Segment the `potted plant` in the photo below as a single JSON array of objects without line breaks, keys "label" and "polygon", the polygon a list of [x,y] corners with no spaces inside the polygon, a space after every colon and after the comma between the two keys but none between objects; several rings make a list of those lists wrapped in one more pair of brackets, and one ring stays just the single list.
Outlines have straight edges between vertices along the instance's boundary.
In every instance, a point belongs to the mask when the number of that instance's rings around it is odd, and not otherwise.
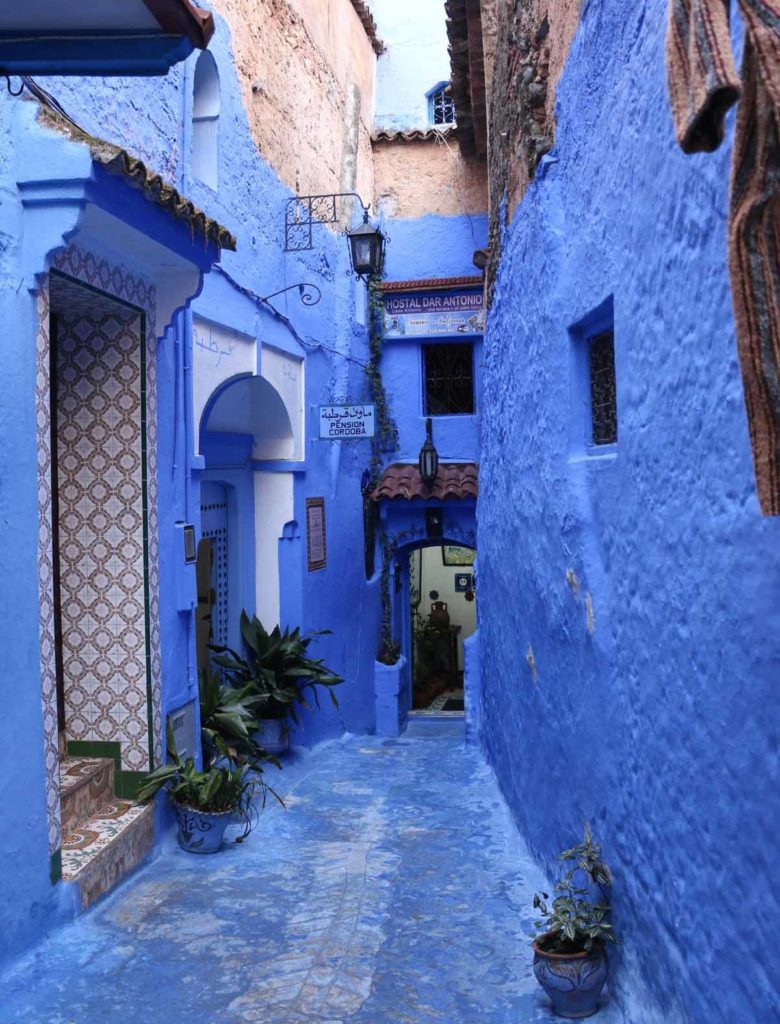
[{"label": "potted plant", "polygon": [[151,799],[160,789],[165,788],[174,806],[177,818],[179,846],[190,852],[204,854],[216,853],[222,848],[225,829],[229,824],[237,822],[243,825],[243,831],[237,842],[243,841],[250,833],[254,822],[253,798],[258,791],[262,794],[263,804],[268,788],[261,776],[251,771],[251,765],[241,757],[218,765],[206,765],[202,771],[197,769],[193,757],[182,762],[175,748],[172,731],[169,725],[167,737],[169,761],[152,772],[138,793],[138,800]]},{"label": "potted plant", "polygon": [[276,758],[256,742],[255,737],[258,727],[260,710],[265,702],[263,698],[253,693],[251,687],[236,688],[223,683],[217,672],[204,672],[201,676],[199,686],[201,730],[201,742],[204,764],[211,765],[243,759],[262,774],[264,764],[270,762],[281,769],[280,764]]},{"label": "potted plant", "polygon": [[[549,894],[542,892],[536,894],[532,905],[541,913],[541,919],[534,922],[535,927],[544,931],[533,942],[535,976],[552,1001],[554,1011],[560,1016],[573,1019],[588,1017],[597,1011],[608,968],[605,945],[617,941],[608,918],[611,908],[604,892],[611,884],[611,873],[601,858],[601,849],[593,841],[587,825],[583,842],[559,855],[561,861],[574,863],[555,886],[556,895],[548,907]],[[575,884],[577,874],[583,877],[584,885]]]},{"label": "potted plant", "polygon": [[319,708],[319,686],[326,690],[334,706],[339,707],[333,688],[343,679],[325,666],[323,660],[308,658],[307,650],[313,638],[330,632],[317,630],[304,638],[298,628],[291,631],[287,628],[283,631],[277,626],[269,633],[255,615],[251,618],[243,611],[241,617],[241,634],[244,645],[243,655],[228,647],[211,645],[214,664],[224,669],[232,686],[257,699],[258,729],[254,736],[259,747],[272,754],[283,753],[288,743],[288,718],[298,724],[298,706],[310,707],[306,698],[309,691]]}]

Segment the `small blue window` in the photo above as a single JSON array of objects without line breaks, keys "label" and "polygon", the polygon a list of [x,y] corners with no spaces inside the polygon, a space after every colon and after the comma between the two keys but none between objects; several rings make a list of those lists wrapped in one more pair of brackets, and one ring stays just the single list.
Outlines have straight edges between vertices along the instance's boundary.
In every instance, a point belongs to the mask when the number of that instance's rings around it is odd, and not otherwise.
[{"label": "small blue window", "polygon": [[429,121],[433,126],[455,125],[456,117],[454,100],[449,92],[449,83],[443,81],[428,92]]},{"label": "small blue window", "polygon": [[618,406],[613,299],[609,298],[570,329],[573,346],[573,372],[572,445],[574,455],[613,452],[618,442]]},{"label": "small blue window", "polygon": [[204,51],[198,59],[195,69],[193,88],[192,149],[193,172],[198,179],[213,189],[218,188],[218,151],[219,119],[221,102],[219,73],[214,58],[210,52]]}]

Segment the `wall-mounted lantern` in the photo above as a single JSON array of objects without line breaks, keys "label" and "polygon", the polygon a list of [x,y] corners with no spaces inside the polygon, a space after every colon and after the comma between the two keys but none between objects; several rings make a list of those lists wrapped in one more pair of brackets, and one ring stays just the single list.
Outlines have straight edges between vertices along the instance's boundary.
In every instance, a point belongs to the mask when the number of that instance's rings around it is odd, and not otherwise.
[{"label": "wall-mounted lantern", "polygon": [[428,489],[432,488],[437,479],[439,467],[439,458],[438,453],[433,443],[432,434],[432,421],[429,416],[426,420],[426,440],[420,451],[418,466],[420,475],[423,482]]},{"label": "wall-mounted lantern", "polygon": [[339,220],[339,200],[347,198],[357,199],[363,211],[363,222],[356,228],[347,232],[352,270],[359,277],[370,277],[381,272],[386,237],[380,229],[369,222],[369,208],[356,192],[291,197],[285,204],[285,252],[297,252],[311,250],[314,244],[313,227],[324,224],[336,224]]},{"label": "wall-mounted lantern", "polygon": [[364,210],[364,222],[358,227],[347,233],[350,249],[350,255],[353,272],[359,277],[370,277],[379,273],[382,266],[383,250],[385,238],[380,229],[370,224],[367,210]]}]

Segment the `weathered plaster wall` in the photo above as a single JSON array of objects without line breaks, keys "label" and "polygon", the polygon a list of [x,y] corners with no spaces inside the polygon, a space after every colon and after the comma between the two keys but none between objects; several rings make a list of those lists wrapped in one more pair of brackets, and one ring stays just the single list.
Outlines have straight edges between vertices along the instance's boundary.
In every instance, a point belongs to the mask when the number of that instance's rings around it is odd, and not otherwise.
[{"label": "weathered plaster wall", "polygon": [[501,256],[501,232],[507,218],[511,218],[534,174],[541,158],[555,144],[555,108],[557,87],[580,16],[582,0],[512,0],[508,3],[482,3],[483,45],[487,59],[485,71],[488,91],[488,125],[491,209],[489,282],[493,280]]},{"label": "weathered plaster wall", "polygon": [[453,216],[464,214],[484,214],[487,209],[486,169],[483,161],[463,157],[454,138],[442,137],[427,141],[375,141],[373,146],[375,182],[375,192],[379,208],[386,217],[401,218],[414,218],[428,215]]},{"label": "weathered plaster wall", "polygon": [[261,153],[283,182],[300,194],[357,190],[367,202],[372,194],[370,135],[374,102],[374,78],[377,59],[356,10],[347,0],[218,0],[213,5],[230,25],[242,96],[253,138]]},{"label": "weathered plaster wall", "polygon": [[0,643],[3,653],[0,693],[6,712],[0,734],[0,794],[4,839],[0,892],[3,926],[0,932],[0,962],[40,935],[46,926],[65,918],[77,905],[73,892],[51,886],[47,793],[39,641],[40,598],[38,580],[38,493],[36,437],[36,363],[33,353],[37,315],[35,296],[22,286],[22,211],[15,185],[17,173],[12,104],[4,99],[0,105],[0,316],[7,327],[3,337],[4,374],[0,375],[0,532]]},{"label": "weathered plaster wall", "polygon": [[[780,523],[760,516],[754,485],[726,265],[726,238],[730,145],[713,155],[686,158],[675,145],[666,92],[664,0],[588,4],[558,88],[556,161],[531,184],[508,229],[486,339],[485,404],[479,507],[480,634],[485,746],[524,834],[545,861],[576,838],[589,819],[614,871],[614,923],[623,943],[613,954],[614,988],[632,1024],[653,1020],[722,1024],[763,1020],[777,1015],[775,951],[741,923],[776,918],[776,823],[769,811],[776,785],[777,683],[780,673]],[[586,383],[577,373],[570,327],[613,297],[620,439],[611,457],[588,455],[574,440]],[[531,648],[536,671],[525,661]]]}]

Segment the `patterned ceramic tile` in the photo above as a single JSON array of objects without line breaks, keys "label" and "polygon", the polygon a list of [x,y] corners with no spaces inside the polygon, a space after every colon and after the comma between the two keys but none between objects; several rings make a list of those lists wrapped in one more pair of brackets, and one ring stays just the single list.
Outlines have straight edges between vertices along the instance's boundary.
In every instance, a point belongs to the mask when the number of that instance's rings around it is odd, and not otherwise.
[{"label": "patterned ceramic tile", "polygon": [[80,824],[96,814],[101,808],[114,799],[114,762],[109,759],[66,758],[61,762],[60,771],[61,797],[61,822],[63,834],[71,832]]},{"label": "patterned ceramic tile", "polygon": [[152,805],[143,805],[115,799],[103,807],[99,813],[63,837],[62,855],[63,879],[78,882],[82,909],[110,890],[150,852],[154,839],[154,811]]},{"label": "patterned ceramic tile", "polygon": [[71,302],[58,299],[60,278],[51,281],[52,306],[57,310],[57,377],[60,573],[63,660],[67,734],[73,740],[121,741],[123,765],[139,772],[148,766],[146,687],[145,591],[141,406],[142,353],[139,338],[140,316],[122,308],[71,319]]},{"label": "patterned ceramic tile", "polygon": [[[71,286],[67,304],[70,310],[70,366],[82,374],[78,385],[74,376],[63,390],[71,389],[67,428],[60,431],[65,478],[79,463],[86,468],[85,479],[68,479],[65,517],[71,589],[84,582],[78,597],[88,605],[83,616],[70,615],[68,644],[73,672],[83,673],[79,684],[69,688],[72,717],[68,722],[70,739],[117,740],[122,744],[123,769],[144,770],[149,766],[144,607],[149,606],[152,719],[156,762],[162,759],[161,679],[158,592],[158,543],[156,431],[155,314],[156,297],[154,285],[79,248],[71,247],[57,254],[53,266],[69,276],[144,310],[146,325],[146,409],[148,528],[148,595],[144,592],[142,527],[136,489],[140,471],[140,427],[130,422],[130,404],[140,414],[140,347],[137,329],[139,314],[86,289]],[[38,323],[36,396],[39,463],[39,571],[41,606],[41,674],[46,748],[47,800],[50,851],[60,847],[60,802],[54,646],[49,385],[49,329],[50,277],[44,276],[37,298]],[[90,401],[84,402],[80,384],[86,387]],[[136,371],[132,383],[126,377],[132,367]],[[125,644],[131,645],[134,654],[128,659]],[[128,350],[130,334],[134,337],[133,353]],[[76,340],[84,351],[76,353]],[[131,611],[137,621],[128,623]]]},{"label": "patterned ceramic tile", "polygon": [[59,740],[58,732],[53,589],[51,475],[49,335],[49,300],[48,277],[43,277],[36,298],[37,326],[36,351],[36,414],[39,529],[38,534],[38,567],[40,614],[40,665],[44,734],[44,755],[47,786],[46,797],[49,853],[54,853],[60,846]]}]

